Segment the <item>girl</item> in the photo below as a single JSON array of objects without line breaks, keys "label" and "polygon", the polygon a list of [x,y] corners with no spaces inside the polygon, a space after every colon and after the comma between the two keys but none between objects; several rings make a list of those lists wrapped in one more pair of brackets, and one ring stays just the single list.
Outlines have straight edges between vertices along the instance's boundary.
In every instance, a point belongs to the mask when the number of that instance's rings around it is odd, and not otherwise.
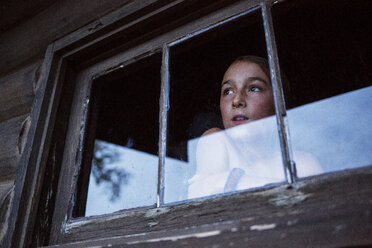
[{"label": "girl", "polygon": [[[253,56],[244,56],[236,59],[226,71],[221,82],[220,109],[223,125],[225,129],[222,133],[220,128],[212,128],[204,132],[197,145],[196,158],[197,164],[196,173],[189,181],[188,197],[191,198],[262,186],[267,184],[280,182],[285,180],[276,126],[274,100],[269,71],[269,65],[265,59]],[[295,159],[301,166],[301,174],[309,175],[319,173],[319,165],[313,157],[305,153],[295,152]],[[304,171],[302,167],[310,168]],[[253,121],[266,118],[258,122]]]}]

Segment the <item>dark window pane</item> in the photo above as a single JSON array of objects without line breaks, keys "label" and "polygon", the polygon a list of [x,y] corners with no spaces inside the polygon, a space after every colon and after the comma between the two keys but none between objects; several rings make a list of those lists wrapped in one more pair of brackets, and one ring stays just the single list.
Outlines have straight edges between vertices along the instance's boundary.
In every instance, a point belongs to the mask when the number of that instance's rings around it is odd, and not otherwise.
[{"label": "dark window pane", "polygon": [[117,210],[152,205],[156,203],[156,198],[158,162],[158,146],[160,75],[161,55],[156,55],[126,66],[119,70],[100,78],[93,83],[89,127],[86,144],[87,148],[85,159],[85,166],[91,166],[91,170],[87,195],[86,212],[87,216],[91,215],[109,213]]}]

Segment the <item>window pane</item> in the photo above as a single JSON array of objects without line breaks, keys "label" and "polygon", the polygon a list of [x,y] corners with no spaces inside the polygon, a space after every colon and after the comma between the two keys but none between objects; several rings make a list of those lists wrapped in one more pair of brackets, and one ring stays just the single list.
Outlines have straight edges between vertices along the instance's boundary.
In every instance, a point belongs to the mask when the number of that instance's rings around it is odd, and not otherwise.
[{"label": "window pane", "polygon": [[[354,91],[296,108],[289,111],[288,115],[293,145],[295,152],[295,159],[297,166],[307,162],[307,157],[311,154],[318,162],[321,165],[323,172],[327,172],[344,169],[370,165],[372,164],[372,96],[372,86]],[[304,176],[305,171],[300,168],[297,169],[299,177]],[[296,160],[296,153],[298,157]]]},{"label": "window pane", "polygon": [[[245,16],[223,25],[171,48],[170,107],[168,117],[167,158],[165,162],[165,199],[166,203],[257,187],[273,183],[282,182],[284,178],[282,162],[274,113],[274,106],[269,71],[267,63],[265,36],[260,11],[254,11]],[[212,128],[221,131],[201,137],[203,133]],[[232,63],[238,56],[253,55],[260,57],[246,57],[238,62]],[[229,67],[229,73],[225,73]]]},{"label": "window pane", "polygon": [[155,205],[157,196],[158,146],[160,75],[161,55],[156,55],[124,67],[120,70],[96,80],[93,85],[89,127],[87,134],[87,151],[85,155],[86,165],[91,165],[88,191],[86,205],[86,216],[113,212],[118,210],[151,205]]},{"label": "window pane", "polygon": [[332,171],[368,165],[372,164],[371,150],[372,146],[372,115],[371,111],[372,97],[371,90],[372,80],[371,71],[372,65],[371,54],[372,40],[370,15],[372,8],[370,1],[357,0],[349,1],[345,0],[289,1],[291,0],[273,6],[273,14],[280,64],[288,79],[286,93],[287,106],[292,109],[288,111],[289,123],[295,161],[298,167],[298,176],[305,176],[306,170],[301,169],[308,163],[318,163],[324,173]]}]

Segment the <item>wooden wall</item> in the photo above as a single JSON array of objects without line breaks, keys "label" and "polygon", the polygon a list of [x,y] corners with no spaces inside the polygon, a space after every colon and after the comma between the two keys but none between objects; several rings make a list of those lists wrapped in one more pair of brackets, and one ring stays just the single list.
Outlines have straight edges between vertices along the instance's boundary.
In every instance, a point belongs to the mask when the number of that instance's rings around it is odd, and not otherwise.
[{"label": "wooden wall", "polygon": [[30,114],[38,84],[41,64],[48,44],[122,6],[130,3],[135,5],[136,1],[128,0],[78,0],[36,0],[32,1],[16,0],[0,0],[0,244],[5,231],[8,207],[12,193],[18,163],[22,153],[30,123]]}]

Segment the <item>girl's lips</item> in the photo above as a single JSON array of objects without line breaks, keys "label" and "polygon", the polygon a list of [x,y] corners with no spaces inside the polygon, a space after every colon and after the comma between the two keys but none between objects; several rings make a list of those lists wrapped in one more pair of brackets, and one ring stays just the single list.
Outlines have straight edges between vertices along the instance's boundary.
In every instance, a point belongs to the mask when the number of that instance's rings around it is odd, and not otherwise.
[{"label": "girl's lips", "polygon": [[249,118],[243,115],[235,115],[232,119],[232,121],[234,125],[238,125],[248,122]]}]

